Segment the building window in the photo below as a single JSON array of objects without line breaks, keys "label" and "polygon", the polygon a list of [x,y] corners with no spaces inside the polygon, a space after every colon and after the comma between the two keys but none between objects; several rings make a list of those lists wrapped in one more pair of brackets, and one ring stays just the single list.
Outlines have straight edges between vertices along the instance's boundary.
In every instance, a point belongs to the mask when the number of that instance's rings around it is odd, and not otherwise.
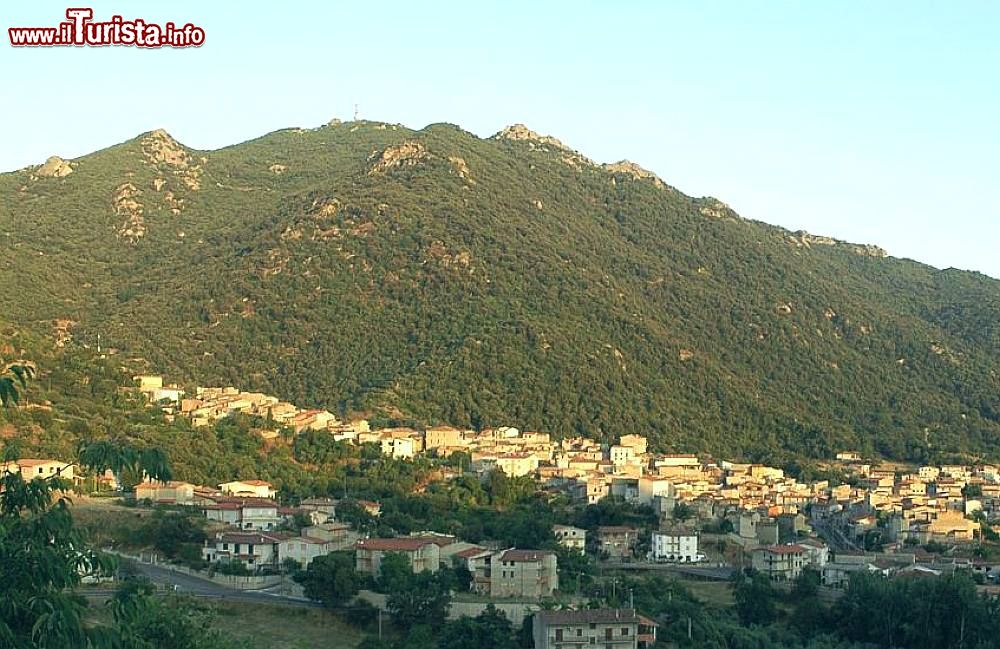
[{"label": "building window", "polygon": [[629,629],[628,627],[625,627],[621,628],[621,635],[624,636],[628,636],[629,634]]}]

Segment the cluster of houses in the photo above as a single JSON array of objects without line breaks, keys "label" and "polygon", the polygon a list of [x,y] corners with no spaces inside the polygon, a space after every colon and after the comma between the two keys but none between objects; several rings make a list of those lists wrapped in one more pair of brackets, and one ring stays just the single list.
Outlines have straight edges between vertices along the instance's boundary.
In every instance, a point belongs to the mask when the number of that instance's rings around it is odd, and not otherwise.
[{"label": "cluster of houses", "polygon": [[[198,388],[190,399],[176,386],[164,387],[161,376],[137,377],[141,391],[171,414],[189,417],[195,425],[205,425],[236,412],[254,415],[295,431],[326,430],[337,440],[357,444],[376,444],[384,455],[407,460],[423,453],[444,458],[461,451],[469,460],[461,469],[483,475],[499,470],[511,477],[530,476],[549,492],[566,494],[579,503],[594,504],[609,496],[633,504],[651,506],[660,516],[662,528],[651,533],[645,557],[657,561],[693,563],[704,560],[695,531],[676,526],[675,510],[679,505],[688,510],[682,518],[726,523],[731,538],[742,545],[755,563],[779,580],[809,564],[821,569],[827,561],[812,530],[835,534],[864,548],[866,536],[877,530],[882,541],[902,545],[935,541],[961,542],[974,540],[981,527],[979,520],[995,520],[1000,514],[1000,469],[993,466],[922,466],[912,473],[870,463],[854,452],[840,452],[836,459],[849,478],[847,484],[831,485],[825,480],[802,482],[771,466],[701,458],[692,454],[649,453],[646,437],[634,434],[623,435],[612,445],[581,437],[554,439],[547,433],[500,427],[477,431],[439,425],[420,430],[407,427],[372,429],[366,420],[342,421],[327,411],[303,410],[265,394],[242,392],[234,388]],[[588,547],[603,557],[624,559],[636,557],[640,530],[624,527],[599,528],[589,543],[585,530],[559,525],[553,532],[563,546],[581,551]],[[248,504],[215,502],[217,520],[256,530],[259,514]],[[492,573],[492,556],[488,563],[478,556],[480,574]],[[837,575],[855,568],[830,568],[830,582],[839,582]],[[437,552],[448,561],[470,548],[457,548],[453,554]],[[359,570],[368,570],[370,562],[359,552]],[[491,585],[488,592],[504,592],[504,587]],[[510,565],[498,574],[517,572]],[[425,544],[419,552],[435,555]]]},{"label": "cluster of houses", "polygon": [[982,527],[977,518],[993,521],[1000,513],[1000,468],[988,465],[975,467],[960,465],[922,466],[911,472],[900,472],[891,467],[883,467],[866,462],[851,452],[837,455],[855,486],[847,484],[832,488],[810,505],[812,519],[845,530],[850,538],[861,538],[873,531],[879,531],[885,539],[892,543],[908,541],[923,544],[932,541],[958,542],[975,540]]},{"label": "cluster of houses", "polygon": [[[738,522],[738,537],[773,545],[787,528],[795,532],[805,530],[803,518],[795,518],[809,508],[815,517],[828,517],[858,537],[882,521],[892,541],[912,538],[925,543],[933,539],[972,540],[981,526],[969,517],[981,510],[988,515],[1000,515],[1000,469],[992,466],[972,467],[961,466],[921,467],[913,474],[899,474],[894,468],[871,465],[855,452],[840,452],[836,458],[857,477],[853,485],[831,486],[827,481],[800,482],[769,466],[703,459],[691,454],[649,454],[646,437],[634,434],[621,435],[617,444],[605,444],[579,436],[555,440],[547,433],[500,427],[477,431],[438,425],[421,430],[407,427],[372,429],[365,419],[344,422],[325,410],[302,410],[273,396],[226,387],[199,387],[191,399],[177,386],[163,386],[162,376],[136,376],[140,391],[169,412],[189,417],[195,425],[205,425],[234,413],[253,414],[294,430],[327,430],[337,441],[378,445],[384,455],[406,460],[424,453],[446,458],[456,452],[468,453],[470,465],[462,468],[484,474],[497,469],[512,477],[532,476],[546,489],[565,492],[578,501],[593,504],[610,495],[635,504],[651,505],[667,518],[678,501],[694,508],[699,519],[730,517]],[[982,496],[966,497],[964,487],[974,485]],[[277,435],[277,430],[265,430],[264,435]]]}]

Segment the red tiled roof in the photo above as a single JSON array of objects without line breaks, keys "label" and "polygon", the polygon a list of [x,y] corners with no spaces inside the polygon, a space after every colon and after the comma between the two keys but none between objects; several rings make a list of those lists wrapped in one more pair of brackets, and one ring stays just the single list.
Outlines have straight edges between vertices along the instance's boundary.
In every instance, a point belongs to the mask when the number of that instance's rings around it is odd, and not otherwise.
[{"label": "red tiled roof", "polygon": [[481,554],[488,551],[487,549],[477,546],[455,553],[455,556],[465,559],[471,558]]}]

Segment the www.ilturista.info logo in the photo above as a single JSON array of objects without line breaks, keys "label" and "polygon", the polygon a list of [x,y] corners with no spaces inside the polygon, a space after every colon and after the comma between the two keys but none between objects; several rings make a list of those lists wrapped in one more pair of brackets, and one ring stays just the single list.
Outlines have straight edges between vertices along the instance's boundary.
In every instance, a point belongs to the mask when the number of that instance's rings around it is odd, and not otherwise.
[{"label": "www.ilturista.info logo", "polygon": [[141,19],[127,20],[116,14],[107,22],[92,22],[93,10],[89,8],[67,8],[66,13],[67,20],[54,27],[9,27],[8,31],[11,45],[21,47],[58,46],[98,46],[115,45],[151,48],[170,47],[200,47],[205,41],[205,30],[190,23],[178,27],[172,21],[162,25]]}]

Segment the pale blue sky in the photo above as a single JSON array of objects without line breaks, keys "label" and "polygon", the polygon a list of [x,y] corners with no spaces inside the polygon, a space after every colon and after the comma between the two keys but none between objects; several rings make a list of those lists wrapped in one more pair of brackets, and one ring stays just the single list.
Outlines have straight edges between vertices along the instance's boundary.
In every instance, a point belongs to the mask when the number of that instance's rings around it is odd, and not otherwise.
[{"label": "pale blue sky", "polygon": [[465,2],[285,2],[249,9],[240,2],[72,2],[93,7],[98,20],[117,14],[160,22],[192,22],[206,29],[206,44],[198,49],[145,51],[134,48],[11,48],[5,32],[8,26],[56,25],[68,4],[37,1],[4,7],[0,51],[0,171],[39,163],[52,153],[72,158],[161,126],[190,147],[217,148],[288,126],[317,126],[336,116],[347,120],[358,102],[362,117],[421,127],[431,122],[450,121],[484,137],[515,121],[555,136],[599,162],[631,158],[688,194],[717,196],[745,216],[788,227],[882,246],[895,256],[1000,275],[1000,3],[990,2]]}]

